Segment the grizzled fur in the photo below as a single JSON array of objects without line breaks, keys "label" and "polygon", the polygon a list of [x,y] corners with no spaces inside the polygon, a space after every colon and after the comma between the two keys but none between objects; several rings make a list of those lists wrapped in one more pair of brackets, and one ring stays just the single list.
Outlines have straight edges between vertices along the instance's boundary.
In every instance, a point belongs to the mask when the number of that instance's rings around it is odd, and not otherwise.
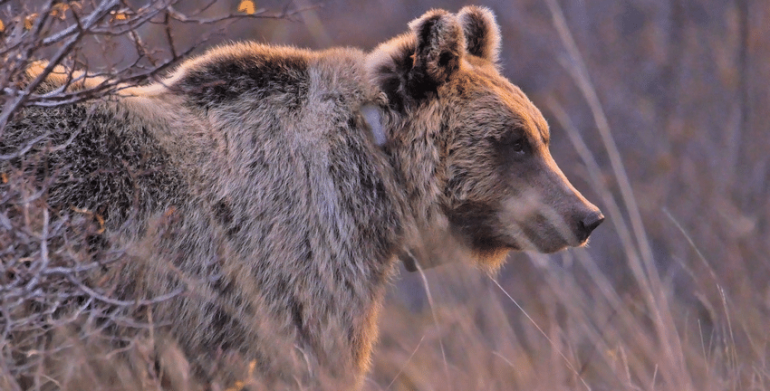
[{"label": "grizzled fur", "polygon": [[[212,357],[225,352],[256,362],[256,377],[265,384],[335,384],[335,389],[360,386],[376,336],[376,313],[399,255],[412,267],[425,267],[461,256],[493,270],[511,250],[553,251],[585,243],[591,230],[601,222],[601,214],[571,186],[548,154],[549,131],[541,114],[523,93],[499,74],[497,63],[500,36],[492,12],[478,7],[466,7],[456,15],[433,9],[410,24],[411,30],[366,54],[356,49],[333,49],[319,52],[249,43],[226,45],[186,62],[161,84],[123,89],[107,100],[52,109],[26,108],[5,131],[0,153],[14,151],[26,140],[41,138],[27,154],[10,162],[40,177],[56,173],[47,200],[52,209],[66,214],[72,207],[92,210],[105,217],[105,241],[129,249],[136,262],[104,272],[122,287],[116,294],[130,298],[163,295],[183,288],[185,294],[153,307],[153,318],[183,349],[201,377],[213,372]],[[375,109],[377,124],[364,112]],[[65,148],[46,150],[71,139]],[[38,152],[44,153],[44,161],[30,158]],[[48,88],[62,83],[53,76]]]}]

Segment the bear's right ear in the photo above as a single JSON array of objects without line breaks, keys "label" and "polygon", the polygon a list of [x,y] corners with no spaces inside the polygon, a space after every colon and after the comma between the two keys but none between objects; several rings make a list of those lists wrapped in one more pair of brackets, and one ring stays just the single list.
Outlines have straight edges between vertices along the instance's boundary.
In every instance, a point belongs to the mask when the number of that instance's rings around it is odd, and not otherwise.
[{"label": "bear's right ear", "polygon": [[414,77],[424,77],[426,82],[436,85],[442,84],[459,68],[465,49],[465,39],[462,27],[454,15],[444,10],[436,9],[429,11],[419,18],[408,24],[416,36],[416,46],[414,56],[413,69]]},{"label": "bear's right ear", "polygon": [[495,19],[494,13],[487,8],[476,6],[466,6],[459,11],[458,18],[463,28],[467,45],[467,51],[471,54],[490,61],[496,64],[498,61],[501,39],[500,34],[500,29]]}]

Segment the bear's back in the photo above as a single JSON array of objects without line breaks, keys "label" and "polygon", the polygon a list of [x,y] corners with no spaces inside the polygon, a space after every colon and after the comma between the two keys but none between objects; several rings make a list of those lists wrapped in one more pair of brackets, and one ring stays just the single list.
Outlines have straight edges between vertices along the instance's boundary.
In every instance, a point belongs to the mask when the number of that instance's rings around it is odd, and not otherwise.
[{"label": "bear's back", "polygon": [[116,228],[130,216],[139,218],[161,210],[185,196],[188,189],[171,160],[171,156],[158,142],[153,133],[142,131],[142,126],[116,114],[102,103],[80,103],[51,107],[28,107],[17,113],[6,127],[0,140],[0,153],[12,158],[0,160],[1,172],[24,176],[30,185],[36,188],[47,188],[45,195],[47,204],[55,211],[63,213],[95,213],[111,228]]}]

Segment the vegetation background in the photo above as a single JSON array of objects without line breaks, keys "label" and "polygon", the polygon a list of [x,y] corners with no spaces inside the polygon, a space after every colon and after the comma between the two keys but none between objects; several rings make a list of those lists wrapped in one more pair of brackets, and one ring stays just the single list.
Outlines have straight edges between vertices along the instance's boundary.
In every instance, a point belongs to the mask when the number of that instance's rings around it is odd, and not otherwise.
[{"label": "vegetation background", "polygon": [[[758,0],[517,0],[476,2],[496,12],[503,39],[501,62],[506,76],[526,92],[551,123],[553,156],[575,186],[604,211],[608,220],[594,233],[589,247],[548,256],[525,253],[514,254],[498,275],[491,277],[467,265],[455,264],[413,274],[402,270],[391,289],[380,317],[381,337],[365,389],[380,390],[770,390],[770,100],[770,2]],[[433,7],[456,11],[467,2],[414,0],[257,2],[192,0],[175,3],[179,12],[198,10],[198,24],[176,20],[134,26],[130,35],[88,37],[74,45],[72,56],[79,65],[110,75],[147,80],[147,75],[164,73],[176,58],[228,41],[246,39],[305,47],[355,46],[367,49],[406,30],[406,23]],[[6,36],[16,27],[40,19],[25,19],[47,2],[0,1],[0,16]],[[145,5],[172,2],[117,1],[107,19],[122,21]],[[260,14],[262,8],[277,18],[228,18],[240,14]],[[141,55],[133,54],[137,39],[152,49]],[[35,53],[42,57],[55,55],[55,45]],[[168,49],[168,38],[173,36],[174,50]],[[13,48],[0,48],[4,57]]]}]

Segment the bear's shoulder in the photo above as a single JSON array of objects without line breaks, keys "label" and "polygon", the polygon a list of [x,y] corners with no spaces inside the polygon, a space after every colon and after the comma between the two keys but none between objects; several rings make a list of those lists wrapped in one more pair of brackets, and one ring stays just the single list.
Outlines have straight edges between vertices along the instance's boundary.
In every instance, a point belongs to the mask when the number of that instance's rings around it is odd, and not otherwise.
[{"label": "bear's shoulder", "polygon": [[165,81],[145,89],[148,94],[162,90],[184,95],[191,104],[209,107],[228,104],[246,99],[268,102],[273,98],[282,103],[306,104],[312,97],[325,98],[317,95],[353,95],[365,89],[364,52],[354,48],[336,48],[320,51],[316,51],[287,46],[268,45],[252,42],[241,42],[216,47],[193,59],[186,61]]}]

